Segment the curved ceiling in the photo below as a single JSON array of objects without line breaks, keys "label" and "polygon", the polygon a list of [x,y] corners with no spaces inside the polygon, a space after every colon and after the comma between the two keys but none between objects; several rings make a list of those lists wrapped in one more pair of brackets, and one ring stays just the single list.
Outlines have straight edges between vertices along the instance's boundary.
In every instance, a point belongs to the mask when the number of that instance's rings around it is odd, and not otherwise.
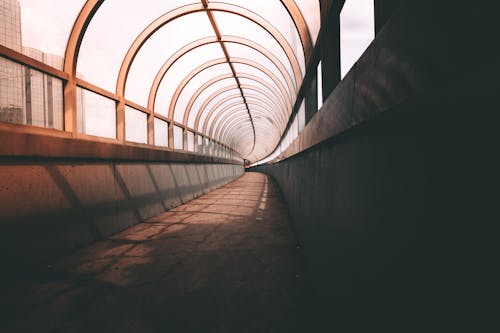
[{"label": "curved ceiling", "polygon": [[104,90],[116,93],[119,107],[134,107],[166,121],[191,133],[204,136],[233,149],[250,162],[261,160],[275,149],[284,131],[289,117],[319,30],[319,0],[274,0],[234,1],[182,0],[175,1],[87,0],[76,20],[67,45],[64,70]]}]

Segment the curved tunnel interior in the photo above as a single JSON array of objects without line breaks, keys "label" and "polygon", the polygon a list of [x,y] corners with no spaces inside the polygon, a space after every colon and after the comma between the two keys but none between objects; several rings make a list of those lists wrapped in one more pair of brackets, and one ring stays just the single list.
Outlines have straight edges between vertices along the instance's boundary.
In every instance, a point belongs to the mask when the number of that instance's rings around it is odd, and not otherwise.
[{"label": "curved tunnel interior", "polygon": [[[81,88],[116,100],[116,132],[100,135],[132,141],[202,153],[218,149],[224,151],[223,156],[236,156],[251,163],[261,160],[274,151],[286,129],[315,41],[319,32],[320,10],[318,1],[226,1],[190,0],[161,2],[155,1],[140,2],[111,0],[103,1],[86,1],[77,16],[68,40],[63,68],[70,76],[74,75],[81,95]],[[83,120],[88,126],[77,125],[81,132],[92,135],[93,127],[88,120]],[[124,129],[120,128],[120,112],[125,109]],[[77,115],[79,122],[85,116]]]},{"label": "curved tunnel interior", "polygon": [[[188,289],[204,280],[209,291],[197,314],[217,313],[211,319],[239,320],[229,312],[252,314],[245,322],[254,323],[253,311],[237,310],[227,294],[214,292],[212,286],[228,289],[220,274],[247,289],[240,298],[244,304],[253,294],[262,325],[268,327],[269,306],[288,312],[285,332],[300,331],[372,331],[377,326],[386,331],[422,331],[432,328],[465,327],[459,319],[469,318],[473,332],[491,310],[479,305],[492,303],[472,295],[490,295],[493,288],[485,282],[495,258],[481,221],[494,221],[488,214],[496,209],[495,133],[491,112],[498,103],[494,43],[494,20],[484,6],[399,0],[0,0],[0,259],[4,266],[0,283],[8,292],[0,313],[0,332],[5,325],[17,332],[26,324],[52,332],[74,322],[71,314],[61,322],[47,319],[45,301],[55,305],[52,318],[62,317],[58,305],[68,305],[66,294],[52,280],[106,292],[144,287],[153,292],[162,306],[127,308],[143,327],[150,328],[150,309],[162,312],[157,325],[166,325],[164,311],[173,319],[177,312],[165,311],[163,299],[184,315],[180,321],[196,325],[191,307],[149,286],[147,269],[159,285],[184,297],[176,284],[162,278],[184,266],[164,251],[180,252],[192,264],[185,284]],[[307,297],[289,303],[281,274],[272,270],[293,261],[276,257],[275,249],[294,255],[305,271],[287,270],[290,285],[304,281]],[[89,305],[101,298],[84,299],[74,292],[72,311],[86,310],[76,319],[85,322],[97,311],[109,323],[108,313]],[[64,267],[47,264],[58,258],[100,247],[101,258],[89,252],[97,266],[87,266],[87,258]],[[128,261],[134,280],[113,264],[101,266],[101,259]],[[304,330],[293,324],[294,320],[335,329]],[[261,287],[245,270],[259,278],[269,277],[273,287]],[[268,290],[276,290],[282,302],[264,301]],[[193,250],[185,250],[176,233],[182,232]],[[299,304],[304,310],[299,319],[289,304]],[[199,269],[203,262],[208,278],[190,272]],[[126,241],[136,253],[120,252]],[[283,222],[281,230],[270,228],[273,222]],[[480,309],[481,316],[470,316],[472,308]],[[279,239],[288,231],[287,247]],[[213,306],[220,301],[230,312]],[[119,310],[116,319],[130,318]],[[240,240],[249,240],[243,252]],[[153,304],[145,293],[144,302]]]}]

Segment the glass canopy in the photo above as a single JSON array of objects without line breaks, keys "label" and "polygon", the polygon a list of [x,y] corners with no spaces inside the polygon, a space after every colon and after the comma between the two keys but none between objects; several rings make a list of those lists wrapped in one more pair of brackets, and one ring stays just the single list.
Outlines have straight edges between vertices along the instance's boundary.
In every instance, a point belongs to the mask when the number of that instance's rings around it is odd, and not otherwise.
[{"label": "glass canopy", "polygon": [[[224,151],[231,151],[252,162],[265,158],[277,147],[286,128],[320,28],[320,9],[318,0],[229,0],[225,1],[193,0],[63,0],[0,0],[5,12],[13,17],[11,37],[2,37],[0,44],[54,68],[49,74],[68,83],[63,87],[59,83],[58,94],[64,94],[64,125],[58,127],[85,135],[100,136],[121,141],[207,153],[215,150],[209,147],[219,147]],[[33,49],[39,50],[35,59]]]}]

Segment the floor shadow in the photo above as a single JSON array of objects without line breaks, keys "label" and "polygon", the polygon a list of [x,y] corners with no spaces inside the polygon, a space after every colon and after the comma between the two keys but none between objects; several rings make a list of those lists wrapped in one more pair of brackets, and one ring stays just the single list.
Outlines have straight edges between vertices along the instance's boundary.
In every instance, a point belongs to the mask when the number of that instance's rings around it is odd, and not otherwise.
[{"label": "floor shadow", "polygon": [[98,331],[153,332],[169,330],[179,332],[299,332],[302,290],[301,269],[295,242],[286,219],[286,208],[278,192],[263,174],[247,175],[223,187],[145,221],[104,240],[84,248],[74,254],[40,267],[41,274],[23,281],[18,281],[7,294],[4,302],[10,306],[1,332],[35,331],[40,332],[81,332]]}]

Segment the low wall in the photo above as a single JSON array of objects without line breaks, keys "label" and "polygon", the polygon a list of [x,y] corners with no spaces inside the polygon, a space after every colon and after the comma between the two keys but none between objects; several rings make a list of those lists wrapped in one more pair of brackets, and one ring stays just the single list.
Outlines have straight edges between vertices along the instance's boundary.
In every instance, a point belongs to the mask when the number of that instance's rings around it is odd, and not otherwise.
[{"label": "low wall", "polygon": [[142,162],[138,163],[98,161],[92,162],[83,161],[64,162],[53,160],[32,161],[33,159],[0,162],[0,217],[1,225],[0,242],[1,256],[5,258],[4,262],[20,265],[38,262],[64,253],[96,240],[101,239],[171,208],[186,202],[200,195],[232,181],[243,173],[243,165],[210,163],[164,163]]},{"label": "low wall", "polygon": [[429,244],[419,231],[429,222],[429,162],[429,141],[419,135],[421,123],[416,115],[409,112],[384,116],[278,163],[254,167],[252,171],[264,172],[274,177],[281,189],[288,206],[294,231],[304,256],[308,281],[312,289],[311,302],[315,318],[310,321],[320,323],[324,327],[343,329],[352,325],[370,325],[378,322],[395,324],[410,319],[416,309],[426,304],[425,297],[429,295],[425,289],[429,281],[420,278],[429,272],[423,269],[419,259],[426,257]]}]

